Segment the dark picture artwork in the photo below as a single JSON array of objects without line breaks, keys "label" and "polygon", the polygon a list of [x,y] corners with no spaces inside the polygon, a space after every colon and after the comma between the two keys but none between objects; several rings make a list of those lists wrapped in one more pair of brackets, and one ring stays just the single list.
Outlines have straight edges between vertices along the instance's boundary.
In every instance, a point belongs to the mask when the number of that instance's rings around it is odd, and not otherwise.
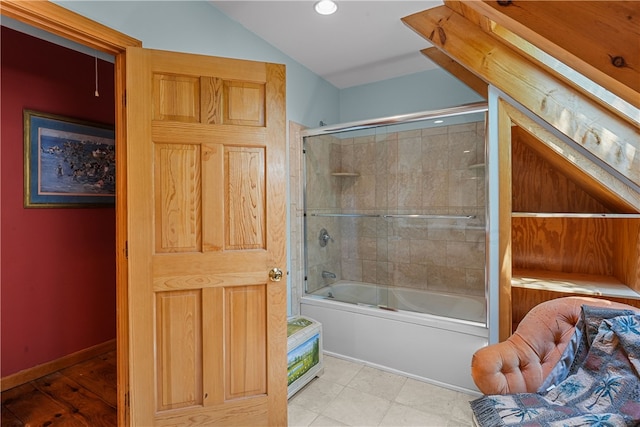
[{"label": "dark picture artwork", "polygon": [[25,125],[25,207],[46,207],[101,206],[113,204],[115,195],[115,142],[113,128],[49,114],[25,111],[24,115]]}]

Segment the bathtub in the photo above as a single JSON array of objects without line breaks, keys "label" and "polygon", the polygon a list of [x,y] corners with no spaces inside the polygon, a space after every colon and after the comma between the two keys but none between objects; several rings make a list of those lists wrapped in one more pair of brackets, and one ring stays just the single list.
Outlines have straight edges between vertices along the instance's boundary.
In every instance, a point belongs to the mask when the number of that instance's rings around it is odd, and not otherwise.
[{"label": "bathtub", "polygon": [[401,310],[429,314],[437,316],[454,318],[479,323],[486,323],[486,306],[484,298],[408,288],[383,286],[359,282],[352,282],[340,281],[316,291],[312,295],[345,302],[390,310]]},{"label": "bathtub", "polygon": [[384,287],[357,282],[341,281],[301,297],[301,314],[319,321],[323,326],[324,351],[328,354],[356,361],[382,369],[463,392],[478,393],[470,372],[471,358],[474,352],[488,343],[488,330],[486,326],[485,302],[483,298],[418,290],[407,288]]}]

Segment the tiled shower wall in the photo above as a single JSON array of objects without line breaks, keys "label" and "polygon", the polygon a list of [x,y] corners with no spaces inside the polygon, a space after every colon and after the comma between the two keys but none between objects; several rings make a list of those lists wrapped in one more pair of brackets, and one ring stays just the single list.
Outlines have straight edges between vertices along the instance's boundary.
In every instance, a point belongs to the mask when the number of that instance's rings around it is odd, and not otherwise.
[{"label": "tiled shower wall", "polygon": [[[337,279],[326,279],[321,276],[323,271],[332,272],[338,280],[343,277],[341,270],[342,245],[341,222],[344,218],[316,216],[326,214],[341,213],[341,195],[343,183],[342,179],[331,174],[341,169],[341,141],[333,136],[321,135],[313,137],[313,143],[306,145],[306,170],[307,234],[306,239],[307,243],[308,275],[308,291],[311,292],[335,281]],[[331,237],[324,247],[320,243],[319,237],[322,229],[326,229]]]},{"label": "tiled shower wall", "polygon": [[[387,133],[378,130],[376,135],[342,139],[332,136],[316,136],[307,147],[307,218],[308,224],[307,247],[309,260],[308,285],[310,292],[334,281],[320,277],[323,270],[331,271],[340,279],[483,296],[485,292],[485,225],[484,134],[484,122],[479,122],[433,128]],[[362,217],[325,217],[312,215],[326,213],[351,213],[375,215],[405,214],[455,215],[473,216],[472,219],[441,219]],[[321,228],[326,228],[332,238],[325,247],[320,247],[318,237]],[[338,175],[334,173],[354,173],[358,176]]]}]

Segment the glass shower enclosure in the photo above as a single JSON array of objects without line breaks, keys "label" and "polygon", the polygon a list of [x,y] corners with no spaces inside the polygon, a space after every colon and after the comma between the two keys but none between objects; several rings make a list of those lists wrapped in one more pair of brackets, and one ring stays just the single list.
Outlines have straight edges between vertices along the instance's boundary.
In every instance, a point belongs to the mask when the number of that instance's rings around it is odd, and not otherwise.
[{"label": "glass shower enclosure", "polygon": [[486,226],[485,133],[487,104],[475,104],[448,109],[303,131],[304,229],[304,291],[306,295],[389,310],[428,313],[484,323],[486,319]]}]

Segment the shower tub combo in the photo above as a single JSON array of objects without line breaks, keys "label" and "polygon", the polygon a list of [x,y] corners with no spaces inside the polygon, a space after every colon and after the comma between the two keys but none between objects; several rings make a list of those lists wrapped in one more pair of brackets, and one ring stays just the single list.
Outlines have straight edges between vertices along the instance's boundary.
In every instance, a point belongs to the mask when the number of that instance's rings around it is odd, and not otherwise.
[{"label": "shower tub combo", "polygon": [[304,269],[300,278],[304,292],[300,299],[300,314],[321,322],[323,330],[324,352],[462,391],[478,392],[470,375],[471,357],[476,350],[488,344],[486,301],[486,220],[484,162],[485,155],[484,128],[485,103],[382,120],[377,123],[354,123],[303,131]]},{"label": "shower tub combo", "polygon": [[457,295],[396,287],[386,287],[358,282],[340,281],[301,298],[301,314],[319,321],[323,325],[325,353],[355,360],[393,372],[462,391],[477,391],[470,374],[470,361],[474,352],[488,343],[486,324],[485,298]]}]

